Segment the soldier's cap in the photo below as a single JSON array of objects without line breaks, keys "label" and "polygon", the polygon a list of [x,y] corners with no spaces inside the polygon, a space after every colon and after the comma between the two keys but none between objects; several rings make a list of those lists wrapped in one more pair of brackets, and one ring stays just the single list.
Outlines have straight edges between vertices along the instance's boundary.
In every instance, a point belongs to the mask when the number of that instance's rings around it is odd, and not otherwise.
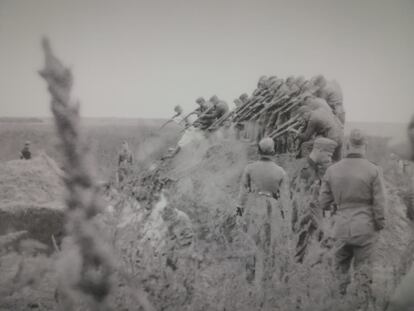
[{"label": "soldier's cap", "polygon": [[367,142],[365,134],[359,129],[352,129],[349,136],[349,142],[351,146],[356,147],[361,147],[365,145],[366,145]]},{"label": "soldier's cap", "polygon": [[202,97],[200,97],[196,99],[196,103],[200,103],[198,104],[203,103],[205,102],[205,99]]},{"label": "soldier's cap", "polygon": [[264,155],[273,155],[274,153],[274,143],[273,139],[269,137],[266,137],[261,140],[260,141],[258,145],[259,147],[260,153]]},{"label": "soldier's cap", "polygon": [[317,137],[314,142],[313,147],[314,149],[318,149],[319,150],[333,153],[338,145],[338,143],[328,138],[322,137]]},{"label": "soldier's cap", "polygon": [[30,145],[30,141],[27,141],[26,140],[25,145]]},{"label": "soldier's cap", "polygon": [[210,97],[209,101],[214,102],[218,102],[219,99],[217,95],[214,95]]},{"label": "soldier's cap", "polygon": [[239,96],[239,97],[241,100],[246,99],[250,96],[246,93],[244,93]]},{"label": "soldier's cap", "polygon": [[311,78],[311,80],[312,84],[321,88],[325,87],[327,83],[327,81],[325,77],[323,75],[319,74]]},{"label": "soldier's cap", "polygon": [[407,131],[407,136],[402,140],[394,141],[390,143],[390,149],[397,155],[402,159],[412,161],[414,161],[414,133],[413,135],[414,129],[414,114],[408,126]]}]

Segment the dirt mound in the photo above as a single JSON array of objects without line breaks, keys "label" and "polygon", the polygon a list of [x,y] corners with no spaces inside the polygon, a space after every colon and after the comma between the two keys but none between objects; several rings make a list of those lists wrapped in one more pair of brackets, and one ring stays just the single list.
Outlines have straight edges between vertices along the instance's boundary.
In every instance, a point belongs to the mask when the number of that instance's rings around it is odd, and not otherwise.
[{"label": "dirt mound", "polygon": [[58,167],[54,161],[46,155],[43,154],[30,160],[14,160],[0,164],[0,234],[3,234],[19,230],[24,230],[28,231],[28,236],[46,244],[51,245],[51,236],[53,235],[58,239],[63,231],[63,205],[62,201],[64,189],[62,179],[63,173]]}]

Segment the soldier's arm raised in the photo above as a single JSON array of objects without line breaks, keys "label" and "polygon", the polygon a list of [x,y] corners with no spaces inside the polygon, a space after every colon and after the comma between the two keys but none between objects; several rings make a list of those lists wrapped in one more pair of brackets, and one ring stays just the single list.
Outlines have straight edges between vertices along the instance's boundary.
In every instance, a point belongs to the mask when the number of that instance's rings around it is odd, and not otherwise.
[{"label": "soldier's arm raised", "polygon": [[330,184],[330,177],[329,168],[323,178],[319,194],[319,199],[320,209],[323,210],[330,210],[331,205],[334,203],[334,199]]},{"label": "soldier's arm raised", "polygon": [[373,211],[376,228],[378,230],[384,229],[385,224],[385,219],[384,212],[386,201],[386,196],[383,176],[381,170],[377,167],[377,174],[374,179],[372,184],[373,190]]}]

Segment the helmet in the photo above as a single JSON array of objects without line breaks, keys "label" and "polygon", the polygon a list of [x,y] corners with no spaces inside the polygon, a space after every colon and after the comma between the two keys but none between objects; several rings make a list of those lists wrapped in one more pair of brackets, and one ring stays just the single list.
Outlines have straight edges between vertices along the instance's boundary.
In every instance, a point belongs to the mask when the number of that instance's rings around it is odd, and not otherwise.
[{"label": "helmet", "polygon": [[174,110],[177,114],[181,114],[183,111],[182,107],[180,105],[176,105],[174,108]]},{"label": "helmet", "polygon": [[258,144],[260,152],[265,155],[270,155],[274,154],[274,143],[273,139],[269,137],[265,137]]}]

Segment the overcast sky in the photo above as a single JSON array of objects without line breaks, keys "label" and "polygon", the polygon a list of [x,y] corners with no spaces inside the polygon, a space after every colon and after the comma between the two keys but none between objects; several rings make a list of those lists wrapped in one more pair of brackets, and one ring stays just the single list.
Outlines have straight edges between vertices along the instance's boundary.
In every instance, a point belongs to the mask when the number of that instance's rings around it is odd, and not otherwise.
[{"label": "overcast sky", "polygon": [[156,0],[143,1],[31,0],[0,0],[0,116],[49,116],[49,99],[44,82],[35,72],[44,65],[39,42],[42,35],[48,36],[57,55],[72,68],[75,79],[74,96],[81,100],[83,116],[96,117],[167,117],[173,114],[174,105],[181,104],[186,112],[195,107],[194,100],[199,96],[209,97],[214,94],[229,102],[244,92],[251,94],[260,75],[276,75],[280,77],[291,75],[303,75],[307,78],[319,73],[339,82],[344,92],[344,102],[348,120],[357,121],[391,121],[406,122],[414,111],[414,1],[349,0],[249,1],[204,0],[200,1]]}]

